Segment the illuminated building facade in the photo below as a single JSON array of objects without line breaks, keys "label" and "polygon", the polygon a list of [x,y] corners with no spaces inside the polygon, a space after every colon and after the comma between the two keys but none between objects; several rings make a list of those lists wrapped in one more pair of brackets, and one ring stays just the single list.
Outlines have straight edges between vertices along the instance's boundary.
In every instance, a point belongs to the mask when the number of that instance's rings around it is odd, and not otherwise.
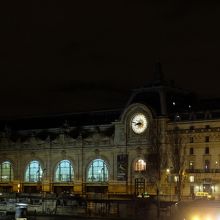
[{"label": "illuminated building facade", "polygon": [[0,192],[22,192],[31,193],[44,192],[53,193],[69,192],[75,194],[92,196],[126,194],[135,195],[146,192],[155,194],[156,190],[154,182],[149,177],[150,173],[147,156],[152,148],[151,136],[153,127],[151,125],[156,123],[161,132],[160,139],[161,149],[164,153],[165,162],[161,168],[160,195],[175,195],[176,185],[178,178],[172,170],[173,166],[170,154],[170,132],[177,127],[182,141],[184,162],[183,167],[182,196],[190,196],[198,191],[205,191],[211,193],[217,197],[220,191],[220,112],[215,102],[211,103],[211,100],[198,102],[190,93],[175,87],[171,84],[164,81],[159,66],[155,74],[157,79],[142,88],[134,91],[124,108],[113,110],[67,114],[44,117],[38,117],[8,120],[1,120],[0,147]]}]

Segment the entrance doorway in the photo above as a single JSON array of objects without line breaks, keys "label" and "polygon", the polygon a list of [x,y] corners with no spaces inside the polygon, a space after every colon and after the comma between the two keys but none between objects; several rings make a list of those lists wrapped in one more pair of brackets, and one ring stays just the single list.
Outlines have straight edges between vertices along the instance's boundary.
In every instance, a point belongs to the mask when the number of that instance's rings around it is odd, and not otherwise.
[{"label": "entrance doorway", "polygon": [[105,199],[107,198],[108,186],[103,186],[97,185],[99,186],[86,186],[86,190],[87,198],[90,199]]},{"label": "entrance doorway", "polygon": [[143,178],[136,178],[135,181],[135,195],[143,195],[141,194],[145,193],[145,179]]},{"label": "entrance doorway", "polygon": [[41,187],[43,186],[39,186],[35,185],[37,186],[24,186],[24,193],[30,193],[28,194],[33,193],[37,193],[41,192]]},{"label": "entrance doorway", "polygon": [[54,194],[55,192],[58,196],[60,193],[68,193],[66,194],[71,193],[73,192],[73,186],[54,186],[53,188]]},{"label": "entrance doorway", "polygon": [[12,186],[0,186],[0,192],[2,192],[7,193],[12,192]]},{"label": "entrance doorway", "polygon": [[207,193],[211,194],[212,192],[211,184],[203,184],[203,192],[207,192]]}]

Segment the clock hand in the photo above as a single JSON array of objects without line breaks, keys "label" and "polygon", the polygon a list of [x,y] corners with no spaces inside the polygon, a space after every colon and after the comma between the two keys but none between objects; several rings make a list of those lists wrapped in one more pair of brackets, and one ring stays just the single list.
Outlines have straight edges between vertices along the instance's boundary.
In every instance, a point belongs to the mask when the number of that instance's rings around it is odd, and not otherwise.
[{"label": "clock hand", "polygon": [[133,121],[132,123],[134,123],[134,124],[139,126],[143,124],[141,122],[137,122]]},{"label": "clock hand", "polygon": [[143,124],[140,122],[139,122],[135,124],[138,125],[138,126]]}]

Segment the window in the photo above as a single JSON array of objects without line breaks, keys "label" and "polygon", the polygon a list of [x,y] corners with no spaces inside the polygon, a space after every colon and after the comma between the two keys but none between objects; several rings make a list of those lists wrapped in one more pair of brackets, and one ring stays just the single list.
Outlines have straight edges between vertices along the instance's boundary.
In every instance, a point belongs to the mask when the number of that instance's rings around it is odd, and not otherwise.
[{"label": "window", "polygon": [[209,142],[209,136],[206,136],[205,138],[205,142]]},{"label": "window", "polygon": [[210,161],[209,160],[205,160],[205,165],[204,163],[205,167],[204,166],[206,172],[207,171],[210,169]]},{"label": "window", "polygon": [[63,160],[61,161],[60,161],[56,169],[55,174],[55,181],[58,182],[69,182],[73,181],[73,168],[71,162],[68,160]]},{"label": "window", "polygon": [[146,169],[146,163],[143,159],[139,159],[135,164],[135,171],[145,171]]},{"label": "window", "polygon": [[192,155],[194,154],[194,148],[192,146],[189,150],[189,154]]},{"label": "window", "polygon": [[1,164],[0,165],[0,181],[3,182],[11,182],[9,181],[13,180],[13,171],[11,163],[8,161],[6,161]]},{"label": "window", "polygon": [[87,178],[88,181],[91,182],[104,182],[108,181],[108,171],[107,166],[104,160],[100,159],[97,159],[93,160],[88,169]]},{"label": "window", "polygon": [[209,147],[205,147],[205,154],[209,154]]},{"label": "window", "polygon": [[41,181],[42,175],[42,169],[40,164],[39,161],[31,161],[28,165],[26,169],[25,176],[25,181],[28,182],[37,182]]},{"label": "window", "polygon": [[193,183],[195,178],[193,177],[195,176],[189,176],[189,182],[192,183]]},{"label": "window", "polygon": [[178,182],[179,180],[179,176],[174,176],[174,182]]},{"label": "window", "polygon": [[194,161],[190,161],[189,164],[189,169],[192,170],[194,169]]}]

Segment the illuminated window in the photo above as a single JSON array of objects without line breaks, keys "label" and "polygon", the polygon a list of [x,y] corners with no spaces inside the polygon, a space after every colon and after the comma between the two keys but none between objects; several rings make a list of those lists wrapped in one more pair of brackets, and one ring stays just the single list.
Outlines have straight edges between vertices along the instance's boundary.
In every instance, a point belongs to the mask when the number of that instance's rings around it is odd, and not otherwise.
[{"label": "illuminated window", "polygon": [[55,174],[55,181],[58,182],[68,182],[73,181],[73,167],[70,161],[68,160],[63,160],[61,161],[60,161],[56,169]]},{"label": "illuminated window", "polygon": [[87,178],[88,181],[91,182],[104,182],[108,181],[108,171],[107,166],[104,160],[100,159],[97,159],[93,160],[88,169]]},{"label": "illuminated window", "polygon": [[194,182],[194,176],[189,176],[189,182],[192,182],[190,183]]},{"label": "illuminated window", "polygon": [[205,171],[209,171],[210,167],[210,161],[209,160],[205,160],[204,165]]},{"label": "illuminated window", "polygon": [[194,161],[190,161],[189,164],[189,169],[192,170],[194,169]]},{"label": "illuminated window", "polygon": [[8,161],[6,161],[1,164],[0,165],[0,181],[3,182],[8,182],[12,180],[13,180],[13,171],[11,163]]},{"label": "illuminated window", "polygon": [[39,161],[31,161],[28,165],[26,169],[25,176],[25,182],[37,182],[41,181],[42,175],[42,169],[40,164]]},{"label": "illuminated window", "polygon": [[143,159],[139,159],[135,164],[135,171],[145,171],[146,169],[146,163]]},{"label": "illuminated window", "polygon": [[174,176],[174,182],[178,182],[179,178],[179,176]]}]

